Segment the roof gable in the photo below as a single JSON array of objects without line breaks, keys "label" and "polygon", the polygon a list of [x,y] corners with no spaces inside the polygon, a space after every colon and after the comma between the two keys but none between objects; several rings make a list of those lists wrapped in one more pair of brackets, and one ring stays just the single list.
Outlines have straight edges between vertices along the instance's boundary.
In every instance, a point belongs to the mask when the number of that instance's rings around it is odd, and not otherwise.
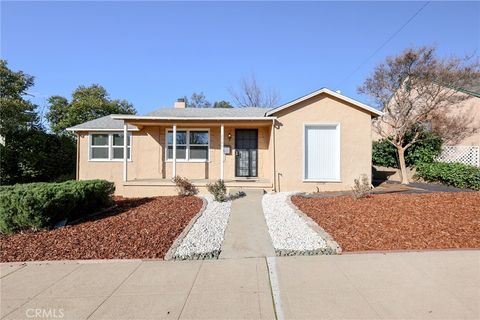
[{"label": "roof gable", "polygon": [[356,106],[364,110],[374,116],[379,116],[383,114],[382,112],[374,108],[364,104],[358,101],[345,96],[339,93],[333,91],[326,88],[321,89],[301,97],[285,104],[276,108],[272,109],[266,113],[266,116],[271,116],[280,111],[286,109],[304,101],[308,99],[312,98],[321,94],[326,94],[334,97],[340,100],[347,102]]}]

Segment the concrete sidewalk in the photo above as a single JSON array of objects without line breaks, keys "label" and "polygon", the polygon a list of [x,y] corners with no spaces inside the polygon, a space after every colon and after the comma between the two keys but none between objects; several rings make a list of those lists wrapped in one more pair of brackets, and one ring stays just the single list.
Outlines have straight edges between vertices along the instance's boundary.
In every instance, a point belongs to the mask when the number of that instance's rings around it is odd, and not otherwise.
[{"label": "concrete sidewalk", "polygon": [[[281,319],[479,319],[480,277],[480,250],[407,253],[371,254],[348,254],[337,256],[319,256],[268,258],[272,269],[268,270],[265,258],[236,259],[204,261],[125,261],[76,263],[78,262],[29,264],[1,264],[1,297],[0,302],[2,319],[31,319],[35,312],[43,313],[41,318],[81,319],[274,319],[276,315]],[[278,300],[274,309],[270,282],[275,278],[273,294]]]},{"label": "concrete sidewalk", "polygon": [[282,303],[282,311],[286,319],[316,319],[320,318],[337,319],[480,319],[480,251],[441,251],[379,254],[348,254],[333,256],[285,257],[275,258]]},{"label": "concrete sidewalk", "polygon": [[246,190],[246,196],[235,200],[232,203],[231,212],[227,228],[225,232],[225,238],[222,244],[222,250],[220,255],[220,259],[231,258],[243,258],[258,257],[275,256],[275,252],[271,241],[263,212],[262,204],[263,190]]},{"label": "concrete sidewalk", "polygon": [[222,319],[228,318],[275,319],[268,277],[267,267],[264,259],[249,259],[231,260],[189,261],[176,262],[166,261],[129,261],[125,262],[69,263],[31,264],[22,267],[2,265],[1,294],[1,311],[2,319],[31,319],[36,311],[52,313],[46,318],[83,319]]}]

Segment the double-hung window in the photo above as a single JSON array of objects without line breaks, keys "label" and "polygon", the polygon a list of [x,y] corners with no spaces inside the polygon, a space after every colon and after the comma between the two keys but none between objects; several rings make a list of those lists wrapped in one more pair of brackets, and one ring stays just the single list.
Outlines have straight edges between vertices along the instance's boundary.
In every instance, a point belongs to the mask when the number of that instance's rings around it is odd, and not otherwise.
[{"label": "double-hung window", "polygon": [[[92,133],[89,137],[89,159],[93,161],[119,161],[123,160],[124,138],[123,133]],[[127,154],[128,160],[131,160],[131,143],[132,135],[128,133],[127,146]]]},{"label": "double-hung window", "polygon": [[[176,130],[176,160],[179,161],[202,162],[209,160],[209,130]],[[173,160],[173,131],[168,129],[166,137],[166,145],[167,143],[166,156],[167,160]]]},{"label": "double-hung window", "polygon": [[[122,133],[115,133],[113,134],[112,135],[112,159],[115,160],[119,159],[123,159],[124,155],[123,156],[124,142],[124,134]],[[127,158],[131,160],[131,136],[129,133],[127,136]]]},{"label": "double-hung window", "polygon": [[90,137],[90,159],[95,160],[108,160],[109,158],[109,134],[91,134]]}]

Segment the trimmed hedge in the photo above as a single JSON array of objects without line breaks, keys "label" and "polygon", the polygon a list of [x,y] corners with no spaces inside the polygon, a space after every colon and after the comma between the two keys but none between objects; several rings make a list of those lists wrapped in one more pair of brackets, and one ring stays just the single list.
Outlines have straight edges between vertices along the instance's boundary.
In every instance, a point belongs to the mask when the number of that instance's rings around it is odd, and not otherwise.
[{"label": "trimmed hedge", "polygon": [[96,180],[76,181],[72,180],[60,183],[41,183],[19,184],[11,186],[4,186],[0,187],[0,232],[5,233],[10,233],[24,229],[33,229],[35,230],[53,227],[58,222],[64,219],[72,219],[81,217],[105,207],[112,203],[111,197],[115,189],[113,183],[103,180]]},{"label": "trimmed hedge", "polygon": [[459,163],[452,163],[434,162],[432,163],[425,163],[417,165],[416,177],[421,178],[426,181],[433,182],[438,182],[460,188],[467,188],[476,190],[480,190],[480,168]]}]

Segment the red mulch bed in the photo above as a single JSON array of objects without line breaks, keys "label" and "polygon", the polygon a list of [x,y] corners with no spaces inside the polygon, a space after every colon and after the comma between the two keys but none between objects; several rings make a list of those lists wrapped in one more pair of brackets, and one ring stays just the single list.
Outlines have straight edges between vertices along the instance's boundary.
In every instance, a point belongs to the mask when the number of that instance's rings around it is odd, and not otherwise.
[{"label": "red mulch bed", "polygon": [[173,197],[165,197],[130,199],[116,198],[117,207],[106,213],[86,221],[56,229],[36,232],[32,231],[9,235],[0,235],[0,261],[4,262],[17,261],[79,259],[120,259],[143,258],[163,258],[173,242],[202,207],[202,200],[196,197]]},{"label": "red mulch bed", "polygon": [[307,198],[296,196],[292,198],[292,202],[302,211],[314,220],[336,240],[344,251],[395,250],[434,249],[461,248],[480,248],[480,192],[462,192],[458,193],[396,194],[373,195],[367,198],[356,200],[348,196],[329,198]]}]

